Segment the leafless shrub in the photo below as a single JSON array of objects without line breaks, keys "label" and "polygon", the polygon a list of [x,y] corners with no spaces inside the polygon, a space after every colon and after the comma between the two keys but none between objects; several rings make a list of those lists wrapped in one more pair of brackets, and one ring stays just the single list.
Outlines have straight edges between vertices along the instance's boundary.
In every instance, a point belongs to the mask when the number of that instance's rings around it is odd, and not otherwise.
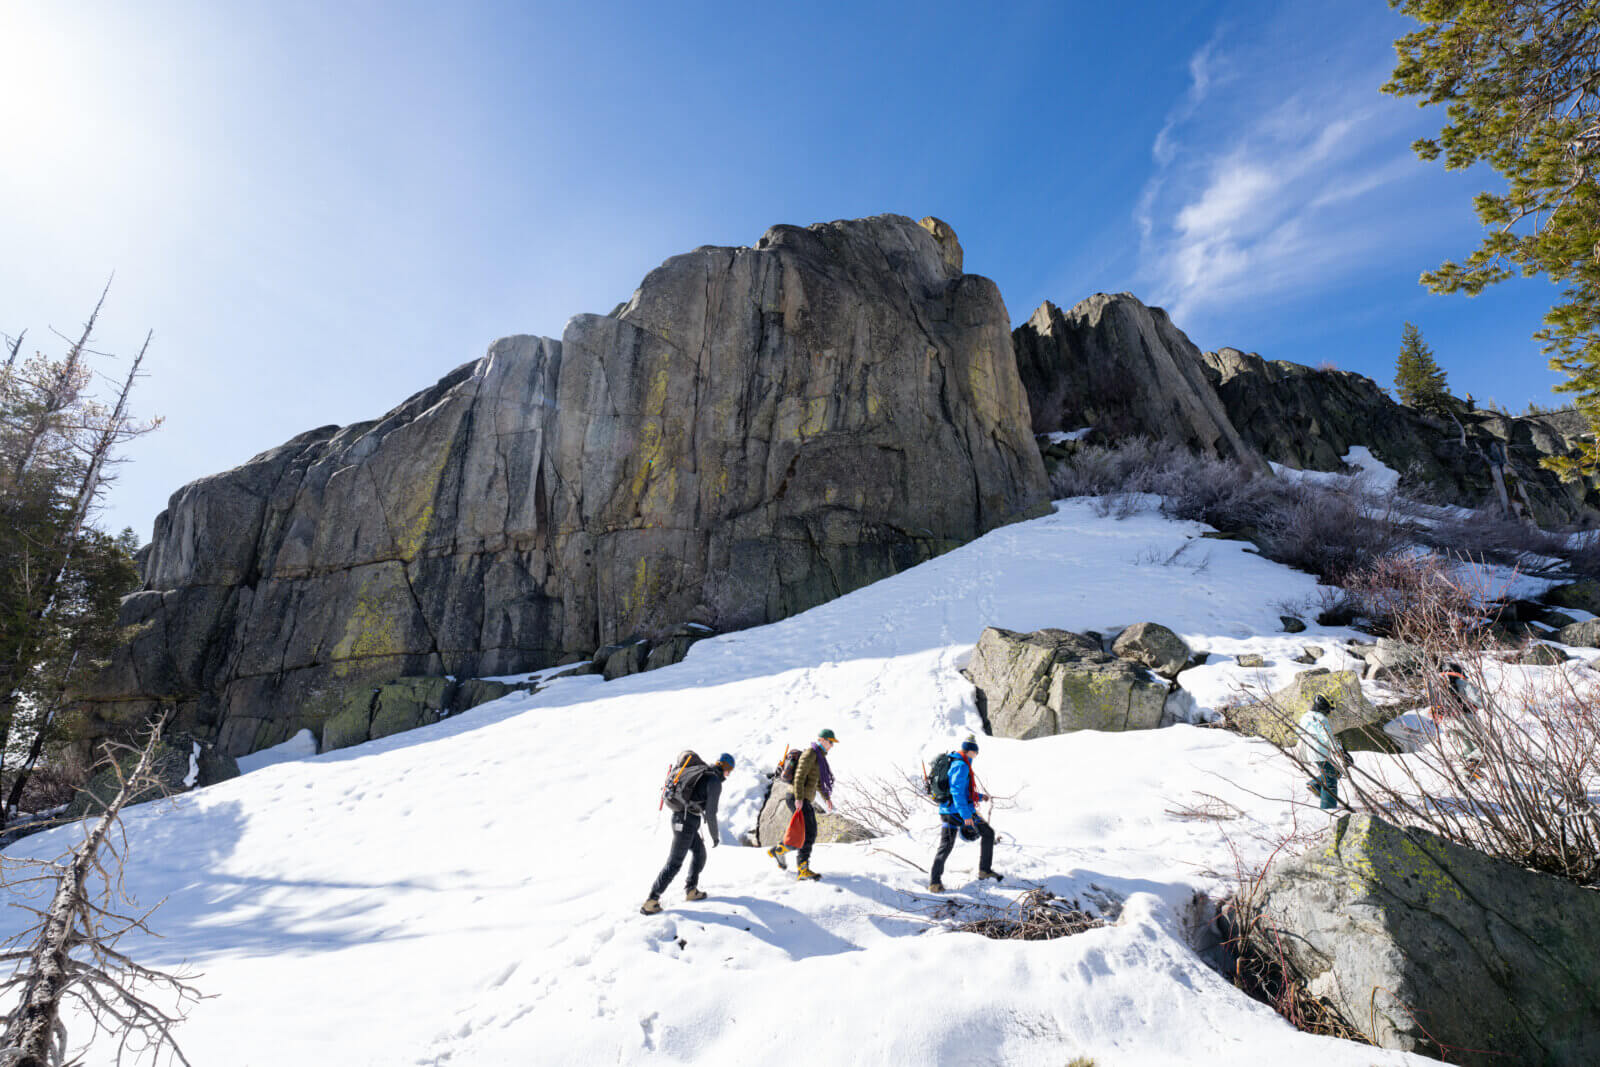
[{"label": "leafless shrub", "polygon": [[1569,557],[1571,550],[1566,536],[1544,530],[1528,522],[1488,511],[1470,511],[1435,521],[1431,527],[1421,533],[1427,543],[1456,558],[1512,566],[1525,573],[1544,574]]},{"label": "leafless shrub", "polygon": [[[1446,564],[1429,556],[1388,557],[1351,577],[1352,590],[1407,648],[1416,668],[1391,682],[1419,712],[1409,752],[1399,758],[1364,760],[1347,767],[1341,787],[1354,804],[1401,826],[1421,828],[1493,856],[1587,886],[1600,886],[1600,692],[1588,672],[1553,669],[1522,674],[1504,670],[1483,614],[1495,591],[1464,579]],[[1280,722],[1300,731],[1287,709],[1276,708]],[[1287,755],[1309,774],[1313,769],[1292,750]],[[1265,694],[1259,702],[1271,709],[1274,698]]]},{"label": "leafless shrub", "polygon": [[1148,547],[1139,553],[1134,560],[1135,565],[1154,565],[1166,567],[1178,567],[1196,574],[1202,573],[1209,569],[1212,558],[1208,555],[1197,561],[1188,558],[1191,551],[1196,546],[1196,541],[1192,539],[1184,542],[1171,552],[1164,552],[1158,548]]},{"label": "leafless shrub", "polygon": [[1189,803],[1166,809],[1166,814],[1175,818],[1193,821],[1230,821],[1243,817],[1246,813],[1237,806],[1210,794],[1197,794],[1195,800]]},{"label": "leafless shrub", "polygon": [[966,921],[956,927],[957,931],[978,934],[992,939],[1009,940],[1046,940],[1075,935],[1084,931],[1108,925],[1105,921],[1086,912],[1077,899],[1064,900],[1041,888],[1027,891],[1003,909],[996,909],[980,903],[977,908],[994,911],[990,915]]},{"label": "leafless shrub", "polygon": [[[59,1067],[66,1062],[68,1035],[62,1017],[62,1005],[75,1004],[93,1025],[90,1040],[104,1033],[115,1043],[115,1062],[165,1054],[187,1065],[172,1031],[202,994],[186,980],[193,975],[173,974],[145,967],[116,948],[128,932],[153,933],[146,923],[155,907],[140,911],[121,884],[128,843],[120,819],[122,809],[136,797],[160,786],[151,771],[164,717],[152,723],[142,750],[113,745],[110,761],[122,784],[102,815],[87,827],[83,841],[56,861],[0,859],[0,879],[10,891],[10,904],[35,914],[37,922],[8,943],[0,958],[16,967],[0,984],[0,998],[16,998],[0,1032],[0,1062],[17,1067]],[[43,907],[33,907],[28,900],[43,900]],[[164,1009],[152,997],[174,1006]]]},{"label": "leafless shrub", "polygon": [[1162,513],[1170,517],[1203,522],[1221,530],[1247,532],[1267,556],[1331,580],[1396,548],[1403,540],[1403,530],[1386,501],[1373,498],[1358,487],[1292,481],[1264,475],[1240,463],[1196,455],[1176,445],[1136,437],[1112,447],[1083,447],[1053,473],[1052,484],[1057,496],[1098,495],[1097,513],[1124,517],[1137,509],[1143,493],[1158,496]]},{"label": "leafless shrub", "polygon": [[1084,908],[1080,900],[1059,898],[1040,886],[1022,892],[1002,906],[981,900],[953,897],[917,897],[898,914],[916,921],[1000,940],[1046,940],[1069,936],[1110,924],[1107,919],[1093,914]]},{"label": "leafless shrub", "polygon": [[915,815],[937,806],[917,775],[896,768],[890,776],[864,776],[848,779],[840,784],[836,812],[881,837],[908,831]]}]

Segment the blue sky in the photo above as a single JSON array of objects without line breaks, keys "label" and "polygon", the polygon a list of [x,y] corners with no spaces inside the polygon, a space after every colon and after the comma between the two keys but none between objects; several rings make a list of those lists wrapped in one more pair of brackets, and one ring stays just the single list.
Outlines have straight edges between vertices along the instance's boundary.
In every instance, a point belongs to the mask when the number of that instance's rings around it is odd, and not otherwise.
[{"label": "blue sky", "polygon": [[1494,182],[1491,173],[1450,174],[1411,155],[1409,142],[1439,127],[1441,115],[1379,93],[1406,22],[1379,0],[1292,4],[1248,2],[742,5],[703,3],[211,3],[19,0],[0,6],[0,145],[0,332],[73,332],[114,270],[100,348],[131,355],[147,328],[156,332],[136,407],[167,425],[135,444],[105,507],[106,526],[132,525],[145,539],[169,492],[315,426],[372,418],[510,333],[558,335],[570,314],[609,311],[662,259],[703,244],[752,244],[767,227],[891,212],[944,217],[962,238],[968,270],[997,280],[1016,323],[1047,299],[1066,306],[1094,292],[1127,290],[1167,309],[1197,343],[1361,372],[1389,385],[1403,321],[1419,324],[1457,391],[1519,409],[1558,381],[1531,337],[1556,291],[1542,280],[1509,282],[1474,299],[1428,295],[1416,275],[1478,242],[1469,197]]}]

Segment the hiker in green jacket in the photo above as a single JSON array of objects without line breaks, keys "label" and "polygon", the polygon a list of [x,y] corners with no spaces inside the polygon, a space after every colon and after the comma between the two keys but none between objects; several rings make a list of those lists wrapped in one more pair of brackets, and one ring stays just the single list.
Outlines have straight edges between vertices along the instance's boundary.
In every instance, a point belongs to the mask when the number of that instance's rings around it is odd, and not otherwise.
[{"label": "hiker in green jacket", "polygon": [[[817,833],[817,823],[813,800],[819,793],[831,813],[834,807],[831,796],[835,779],[826,757],[838,740],[832,729],[822,729],[816,740],[800,755],[795,771],[789,809],[801,811],[805,829],[804,843],[798,850],[797,880],[818,880],[821,876],[810,869],[809,861]],[[781,843],[767,850],[781,868],[788,869],[784,855],[789,849]]]}]

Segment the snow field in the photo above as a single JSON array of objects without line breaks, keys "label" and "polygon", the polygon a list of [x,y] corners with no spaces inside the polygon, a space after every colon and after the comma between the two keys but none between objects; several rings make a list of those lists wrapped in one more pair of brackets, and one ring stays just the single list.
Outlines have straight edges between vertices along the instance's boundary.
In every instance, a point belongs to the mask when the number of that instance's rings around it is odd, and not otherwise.
[{"label": "snow field", "polygon": [[[1142,1064],[1392,1064],[1431,1062],[1299,1033],[1209,971],[1185,942],[1181,918],[1194,892],[1225,890],[1238,852],[1251,863],[1267,848],[1257,836],[1323,820],[1299,803],[1297,774],[1264,743],[1190,726],[1130,734],[1081,733],[1023,743],[984,737],[976,768],[988,790],[1011,799],[993,812],[1006,886],[972,884],[978,846],[959,842],[944,878],[958,898],[1008,903],[1026,883],[1084,901],[1121,901],[1117,925],[1049,942],[1000,942],[926,926],[905,913],[927,901],[925,873],[938,833],[930,807],[903,834],[859,845],[818,845],[812,862],[825,881],[800,885],[736,836],[754,826],[768,771],[784,748],[831,726],[842,740],[831,758],[841,785],[902,770],[980,727],[970,684],[958,673],[984,626],[1115,631],[1138,620],[1162,622],[1214,657],[1182,678],[1203,713],[1241,685],[1281,685],[1305,666],[1287,661],[1306,643],[1334,650],[1347,630],[1279,634],[1278,603],[1313,596],[1314,579],[1263,560],[1238,542],[1203,540],[1185,556],[1212,561],[1201,571],[1157,564],[1205,528],[1144,513],[1117,522],[1082,501],[1061,501],[1055,514],[1003,529],[913,570],[772,626],[702,641],[676,666],[612,682],[572,677],[412,732],[309,759],[282,750],[229,783],[128,812],[128,889],[145,905],[167,898],[150,925],[165,939],[129,938],[123,949],[152,966],[193,965],[207,999],[178,1034],[195,1064],[493,1065],[682,1062],[793,1055],[842,1064],[1061,1064],[1081,1053],[1108,1067]],[[700,883],[712,898],[685,905],[680,874],[654,918],[636,912],[668,848],[669,828],[655,796],[668,760],[683,747],[739,759],[723,793],[721,840]],[[1173,816],[1201,792],[1219,796],[1248,816],[1224,823]],[[70,827],[20,841],[18,855],[53,856],[78,832]],[[1247,672],[1232,661],[1245,650],[1266,655],[1270,667]],[[21,928],[21,912],[5,910],[4,931]]]}]

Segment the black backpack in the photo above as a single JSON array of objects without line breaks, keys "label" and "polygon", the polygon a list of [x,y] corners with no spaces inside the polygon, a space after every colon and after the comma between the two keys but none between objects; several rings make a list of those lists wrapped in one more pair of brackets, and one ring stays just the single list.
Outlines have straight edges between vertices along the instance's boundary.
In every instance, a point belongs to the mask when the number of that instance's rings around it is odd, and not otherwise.
[{"label": "black backpack", "polygon": [[677,813],[686,809],[690,792],[700,779],[710,768],[700,756],[692,750],[685,750],[670,764],[667,778],[662,787],[662,798],[665,806]]},{"label": "black backpack", "polygon": [[925,789],[940,806],[952,802],[949,780],[949,772],[953,761],[956,757],[952,753],[944,752],[936,758],[926,774],[924,782]]},{"label": "black backpack", "polygon": [[785,783],[793,783],[799,759],[802,753],[800,749],[786,747],[784,755],[780,760],[777,767],[773,773],[773,777]]}]

